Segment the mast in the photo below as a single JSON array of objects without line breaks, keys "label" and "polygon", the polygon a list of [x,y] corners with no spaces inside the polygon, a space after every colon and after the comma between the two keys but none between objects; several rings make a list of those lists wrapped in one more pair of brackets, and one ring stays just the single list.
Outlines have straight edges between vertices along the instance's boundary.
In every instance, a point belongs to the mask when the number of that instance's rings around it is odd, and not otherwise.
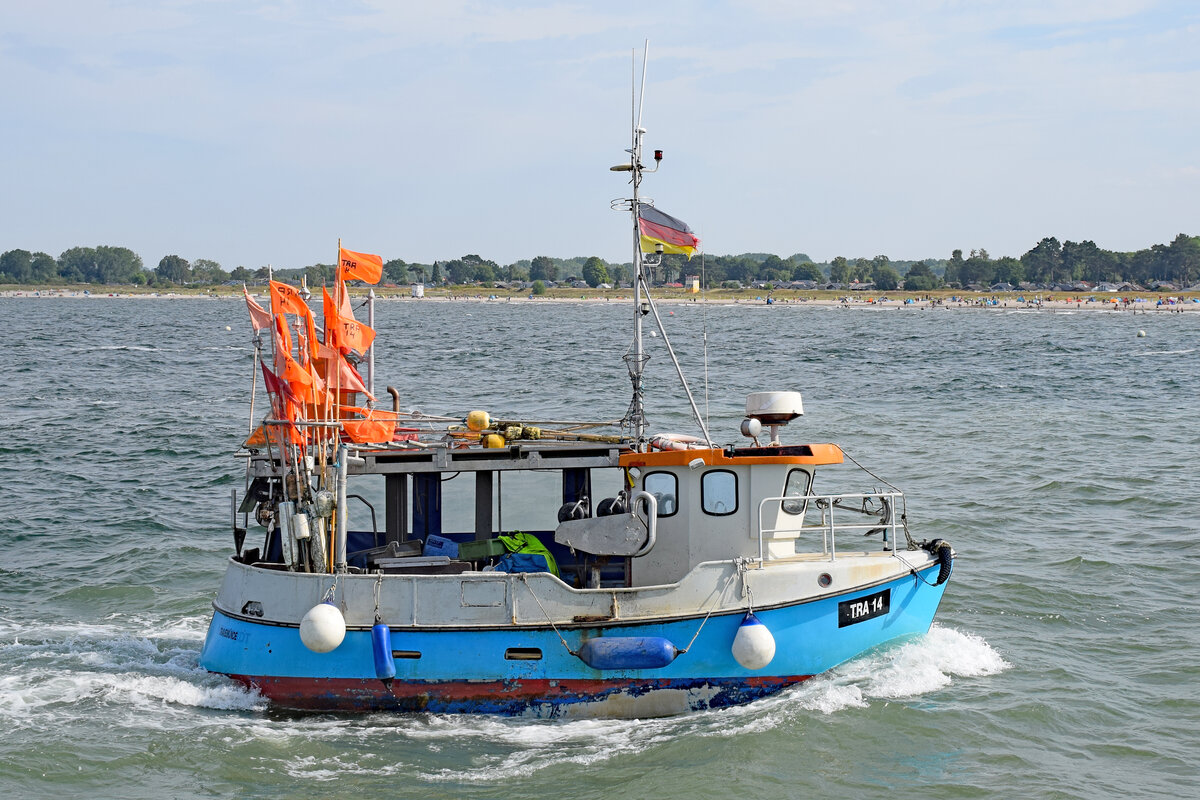
[{"label": "mast", "polygon": [[633,395],[629,415],[638,449],[645,441],[644,366],[648,358],[645,354],[643,336],[644,296],[648,297],[648,288],[645,283],[644,260],[640,242],[640,185],[644,168],[641,159],[645,130],[641,125],[648,57],[648,40],[646,40],[643,57],[641,91],[636,91],[636,66],[635,53],[632,66],[634,87],[633,95],[636,100],[636,108],[631,116],[632,137],[629,168],[631,172],[632,196],[630,204],[633,240],[634,292],[634,340],[632,350],[628,357],[628,367],[632,383]]},{"label": "mast", "polygon": [[631,213],[634,257],[634,339],[630,350],[624,358],[631,378],[633,395],[626,419],[635,436],[634,449],[641,451],[647,447],[644,396],[644,367],[649,357],[645,351],[643,333],[643,316],[653,313],[664,344],[675,368],[705,443],[711,445],[711,440],[705,420],[701,416],[656,307],[650,295],[646,272],[646,268],[661,264],[663,249],[661,243],[651,259],[645,258],[641,245],[640,184],[644,173],[656,172],[662,159],[662,150],[654,150],[654,168],[648,169],[642,164],[643,138],[646,131],[641,125],[648,57],[648,40],[645,41],[640,92],[636,85],[636,52],[633,63],[633,102],[632,138],[629,163],[612,166],[611,171],[631,171],[632,198],[613,200],[611,207],[618,210],[628,207]]}]

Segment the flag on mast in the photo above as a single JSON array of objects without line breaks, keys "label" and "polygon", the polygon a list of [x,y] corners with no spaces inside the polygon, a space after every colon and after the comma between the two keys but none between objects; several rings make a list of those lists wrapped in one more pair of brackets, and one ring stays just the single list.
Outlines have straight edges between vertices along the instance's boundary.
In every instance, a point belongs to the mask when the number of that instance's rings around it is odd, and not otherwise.
[{"label": "flag on mast", "polygon": [[382,258],[378,255],[356,252],[339,247],[339,262],[337,276],[338,281],[351,280],[360,280],[369,284],[377,284],[382,276]]},{"label": "flag on mast", "polygon": [[311,310],[296,288],[278,281],[270,281],[269,286],[272,312],[277,317],[283,314],[295,314],[304,321],[304,337],[306,341],[301,344],[301,350],[297,355],[306,361],[319,357],[318,348],[319,344],[316,333],[315,321]]},{"label": "flag on mast", "polygon": [[298,403],[289,385],[267,367],[264,362],[260,365],[276,419],[283,423],[289,441],[294,444],[304,444],[304,435],[295,424],[299,416],[297,410]]},{"label": "flag on mast", "polygon": [[325,344],[343,354],[352,350],[364,355],[375,337],[375,330],[355,320],[349,298],[343,287],[340,293],[342,297],[341,308],[323,287],[323,307],[325,327]]},{"label": "flag on mast", "polygon": [[657,246],[661,245],[664,253],[683,254],[690,258],[699,247],[700,240],[686,223],[659,210],[650,205],[642,203],[638,208],[640,243],[642,252],[657,252]]},{"label": "flag on mast", "polygon": [[249,295],[245,285],[243,285],[243,292],[251,320],[253,330],[255,334],[272,327],[272,319],[271,314]]}]

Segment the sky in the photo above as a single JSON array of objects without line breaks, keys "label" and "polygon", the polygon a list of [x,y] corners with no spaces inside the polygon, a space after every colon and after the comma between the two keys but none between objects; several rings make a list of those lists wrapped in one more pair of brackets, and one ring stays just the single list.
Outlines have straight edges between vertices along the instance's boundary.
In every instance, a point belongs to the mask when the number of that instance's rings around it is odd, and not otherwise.
[{"label": "sky", "polygon": [[631,129],[633,68],[650,40],[642,121],[647,149],[665,150],[663,165],[642,186],[659,208],[691,224],[708,254],[804,253],[821,262],[835,257],[946,258],[955,249],[1018,257],[1047,235],[1127,252],[1200,232],[1200,3],[1180,0],[744,0],[740,2],[548,2],[435,0],[0,0],[0,252],[15,248],[59,254],[71,246],[128,246],[151,268],[168,253],[234,266],[290,268],[334,261],[339,237],[347,248],[423,264],[474,253],[503,264],[540,255],[631,260],[630,222],[608,204],[629,194],[626,176],[607,169],[625,160]]}]

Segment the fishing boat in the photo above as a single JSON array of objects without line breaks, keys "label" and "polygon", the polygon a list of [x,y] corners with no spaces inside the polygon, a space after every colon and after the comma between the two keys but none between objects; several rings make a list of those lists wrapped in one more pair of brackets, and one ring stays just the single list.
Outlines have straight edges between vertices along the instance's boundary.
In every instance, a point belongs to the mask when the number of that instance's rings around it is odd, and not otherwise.
[{"label": "fishing boat", "polygon": [[[817,476],[852,459],[833,443],[783,442],[786,426],[804,413],[801,394],[792,390],[755,392],[746,399],[745,416],[714,436],[697,408],[650,290],[647,274],[667,252],[692,256],[700,242],[688,226],[641,197],[643,175],[657,171],[663,151],[644,165],[641,111],[635,112],[628,160],[612,169],[628,176],[631,194],[612,203],[631,217],[634,247],[632,343],[625,357],[633,395],[620,421],[550,420],[464,409],[436,417],[402,409],[402,392],[390,387],[391,410],[374,401],[374,320],[356,321],[346,281],[379,281],[381,258],[341,248],[334,292],[323,291],[322,326],[295,288],[272,281],[270,310],[247,298],[270,407],[238,453],[247,462],[245,487],[230,498],[234,547],[199,661],[285,708],[366,712],[486,713],[544,718],[661,716],[747,703],[808,679],[882,644],[928,631],[953,569],[955,553],[945,540],[917,541],[910,533],[904,493],[862,468],[857,482],[830,492]],[[697,433],[653,433],[644,388],[645,326],[652,323],[680,378]]]}]

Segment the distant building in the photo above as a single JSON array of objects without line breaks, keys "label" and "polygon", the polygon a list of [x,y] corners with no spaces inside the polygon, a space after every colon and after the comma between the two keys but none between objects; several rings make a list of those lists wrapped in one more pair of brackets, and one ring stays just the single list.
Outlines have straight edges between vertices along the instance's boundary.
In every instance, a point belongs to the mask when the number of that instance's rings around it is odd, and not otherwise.
[{"label": "distant building", "polygon": [[700,279],[698,275],[692,275],[685,277],[684,284],[688,292],[693,293],[700,293]]},{"label": "distant building", "polygon": [[425,288],[423,283],[415,283],[411,285],[411,296],[414,298],[423,298],[425,295]]}]

